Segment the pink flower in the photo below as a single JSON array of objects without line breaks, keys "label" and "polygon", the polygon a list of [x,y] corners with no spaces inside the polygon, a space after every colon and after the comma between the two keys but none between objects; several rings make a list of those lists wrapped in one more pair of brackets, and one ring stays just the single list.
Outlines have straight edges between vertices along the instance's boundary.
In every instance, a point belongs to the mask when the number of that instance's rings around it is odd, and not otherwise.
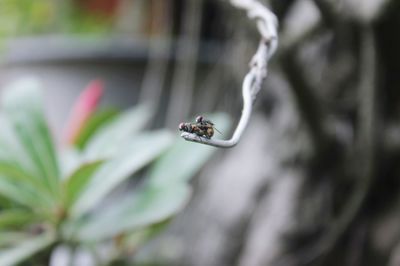
[{"label": "pink flower", "polygon": [[100,80],[92,80],[87,86],[80,95],[75,103],[73,107],[66,127],[64,131],[64,141],[68,144],[75,144],[77,140],[79,135],[84,127],[85,124],[95,111],[102,97],[103,93],[103,82]]}]

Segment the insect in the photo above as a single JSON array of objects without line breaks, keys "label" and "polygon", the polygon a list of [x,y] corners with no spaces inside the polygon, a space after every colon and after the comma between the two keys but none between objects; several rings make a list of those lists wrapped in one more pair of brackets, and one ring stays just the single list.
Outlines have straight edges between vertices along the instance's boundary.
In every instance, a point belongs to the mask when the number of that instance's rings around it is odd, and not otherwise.
[{"label": "insect", "polygon": [[181,123],[179,126],[179,130],[182,131],[195,134],[200,137],[204,137],[208,139],[212,139],[211,138],[214,134],[214,130],[215,130],[220,133],[214,126],[214,123],[209,120],[204,119],[201,115],[196,118],[196,123]]},{"label": "insect", "polygon": [[195,134],[200,137],[204,137],[208,138],[208,139],[212,137],[213,133],[212,133],[208,130],[206,126],[203,126],[197,123],[181,123],[179,126],[179,130],[182,131],[190,133]]}]

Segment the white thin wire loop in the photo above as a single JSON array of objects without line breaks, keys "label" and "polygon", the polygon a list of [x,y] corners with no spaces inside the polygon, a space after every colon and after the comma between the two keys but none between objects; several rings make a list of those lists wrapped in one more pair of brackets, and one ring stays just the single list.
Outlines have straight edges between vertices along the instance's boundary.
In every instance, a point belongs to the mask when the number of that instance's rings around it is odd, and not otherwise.
[{"label": "white thin wire loop", "polygon": [[231,148],[238,144],[243,133],[249,122],[251,116],[253,104],[256,97],[262,86],[263,81],[267,75],[268,62],[277,49],[278,43],[277,30],[278,24],[276,16],[268,9],[256,0],[231,0],[231,2],[235,7],[247,10],[248,16],[251,18],[256,20],[259,32],[262,37],[257,50],[250,63],[250,70],[244,79],[242,87],[243,107],[241,117],[231,139],[227,140],[209,139],[193,134],[184,131],[181,135],[185,140],[221,148]]}]

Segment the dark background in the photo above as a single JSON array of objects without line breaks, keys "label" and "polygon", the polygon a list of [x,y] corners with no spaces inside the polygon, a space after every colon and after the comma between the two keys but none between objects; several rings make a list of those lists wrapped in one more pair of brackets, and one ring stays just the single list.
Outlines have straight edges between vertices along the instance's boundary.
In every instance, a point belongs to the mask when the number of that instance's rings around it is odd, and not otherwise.
[{"label": "dark background", "polygon": [[[399,52],[400,4],[395,0],[272,0],[265,1],[278,16],[280,23],[280,47],[270,63],[269,75],[256,101],[254,114],[240,144],[231,150],[220,151],[192,182],[195,192],[191,202],[162,236],[154,240],[138,254],[138,260],[151,258],[161,265],[229,266],[289,265],[400,265],[400,202],[399,198],[400,104]],[[104,79],[107,88],[104,104],[126,107],[145,101],[152,101],[159,108],[153,126],[175,129],[180,122],[191,119],[198,114],[219,111],[228,112],[236,123],[241,111],[241,83],[259,39],[254,23],[227,1],[176,0],[66,1],[19,1],[1,0],[0,5],[0,30],[2,53],[0,85],[25,75],[38,75],[46,85],[48,114],[56,132],[61,130],[71,104],[83,87],[94,78]]]}]

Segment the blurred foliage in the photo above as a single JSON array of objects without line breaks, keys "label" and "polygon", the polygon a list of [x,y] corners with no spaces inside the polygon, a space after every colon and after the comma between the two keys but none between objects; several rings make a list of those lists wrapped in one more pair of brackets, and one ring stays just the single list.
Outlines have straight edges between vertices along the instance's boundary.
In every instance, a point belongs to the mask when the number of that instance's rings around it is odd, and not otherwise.
[{"label": "blurred foliage", "polygon": [[[109,112],[93,116],[82,131],[83,136],[77,139],[76,144],[57,150],[45,119],[40,84],[35,80],[27,79],[14,83],[4,90],[1,106],[0,141],[0,265],[4,266],[17,264],[24,261],[33,261],[42,265],[47,264],[51,255],[61,247],[67,247],[73,256],[76,251],[85,251],[102,265],[114,265],[115,262],[128,261],[139,247],[163,229],[172,216],[183,208],[189,197],[191,191],[188,182],[216,149],[186,142],[165,130],[143,131],[146,125],[152,118],[152,109],[148,106],[139,106],[121,113]],[[229,124],[226,116],[220,114],[210,117],[225,131]],[[141,170],[150,164],[146,171]]]},{"label": "blurred foliage", "polygon": [[59,1],[51,0],[0,0],[0,38],[10,37],[24,35],[32,35],[56,33],[98,33],[109,32],[111,25],[111,16],[108,16],[94,12],[82,5],[77,4],[84,1],[60,0]]}]

